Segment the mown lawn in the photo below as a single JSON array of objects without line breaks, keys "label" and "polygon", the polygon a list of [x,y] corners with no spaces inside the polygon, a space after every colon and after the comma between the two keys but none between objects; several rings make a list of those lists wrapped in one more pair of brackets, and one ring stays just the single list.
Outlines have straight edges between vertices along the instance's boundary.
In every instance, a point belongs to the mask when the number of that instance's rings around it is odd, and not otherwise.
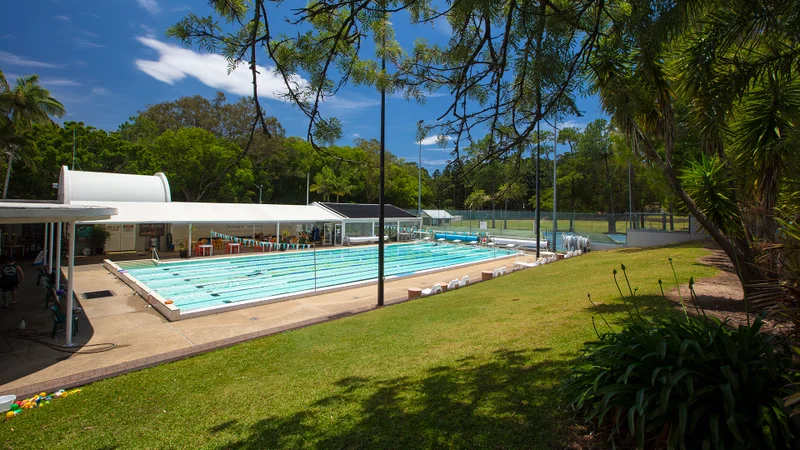
[{"label": "mown lawn", "polygon": [[407,449],[440,447],[457,448],[562,448],[565,427],[571,419],[557,393],[560,383],[582,343],[594,336],[591,319],[594,312],[585,297],[588,291],[610,321],[625,320],[610,270],[624,262],[634,285],[648,297],[645,308],[652,314],[662,314],[669,309],[658,293],[657,279],[672,280],[667,258],[672,255],[680,280],[714,275],[716,270],[695,262],[708,251],[698,247],[673,247],[653,250],[626,250],[596,253],[521,272],[464,289],[262,339],[89,385],[80,393],[37,410],[31,410],[0,426],[0,445],[12,448],[321,448]]}]

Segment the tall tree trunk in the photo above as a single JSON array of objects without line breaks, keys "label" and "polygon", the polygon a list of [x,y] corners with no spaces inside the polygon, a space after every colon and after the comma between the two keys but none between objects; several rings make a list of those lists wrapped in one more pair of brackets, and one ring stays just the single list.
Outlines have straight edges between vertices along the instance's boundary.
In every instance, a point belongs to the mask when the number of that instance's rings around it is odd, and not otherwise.
[{"label": "tall tree trunk", "polygon": [[4,186],[2,194],[2,199],[4,200],[7,198],[8,188],[10,181],[10,179],[14,154],[13,150],[9,149],[8,158],[8,164],[6,172]]},{"label": "tall tree trunk", "polygon": [[606,171],[607,185],[609,195],[609,199],[610,213],[608,220],[608,233],[616,233],[616,222],[614,212],[613,192],[611,182],[611,173],[609,164],[608,159],[608,154],[604,152],[604,159]]}]

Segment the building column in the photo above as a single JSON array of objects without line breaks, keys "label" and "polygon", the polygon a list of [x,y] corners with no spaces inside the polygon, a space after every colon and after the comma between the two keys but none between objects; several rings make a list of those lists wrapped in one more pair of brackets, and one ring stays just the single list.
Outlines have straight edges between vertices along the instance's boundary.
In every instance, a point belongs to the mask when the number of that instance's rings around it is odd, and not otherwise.
[{"label": "building column", "polygon": [[280,237],[281,239],[280,232],[280,224],[278,221],[276,224],[276,243],[280,243]]},{"label": "building column", "polygon": [[69,347],[74,345],[72,341],[73,317],[73,303],[74,281],[74,266],[75,244],[75,237],[76,233],[75,226],[75,222],[70,222],[70,230],[68,242],[68,274],[66,298],[66,309],[65,313],[66,317],[66,346]]},{"label": "building column", "polygon": [[47,267],[48,257],[50,251],[48,247],[48,241],[49,223],[45,223],[44,226],[44,239],[43,248],[44,254],[43,265]]},{"label": "building column", "polygon": [[57,225],[56,240],[57,238],[56,245],[55,255],[56,263],[56,268],[55,289],[58,290],[60,289],[61,263],[61,244],[62,228],[62,224],[60,221]]},{"label": "building column", "polygon": [[397,237],[396,235],[397,242],[400,242],[400,232],[401,230],[400,223],[398,220],[397,225]]},{"label": "building column", "polygon": [[188,248],[188,256],[191,257],[192,255],[192,225],[193,224],[189,223],[187,246]]},{"label": "building column", "polygon": [[47,270],[50,275],[53,271],[53,248],[54,250],[53,241],[54,228],[55,223],[50,223],[50,227],[48,236],[50,252],[48,262],[48,268]]},{"label": "building column", "polygon": [[342,228],[341,245],[344,245],[346,237],[346,222],[343,221],[342,224]]}]

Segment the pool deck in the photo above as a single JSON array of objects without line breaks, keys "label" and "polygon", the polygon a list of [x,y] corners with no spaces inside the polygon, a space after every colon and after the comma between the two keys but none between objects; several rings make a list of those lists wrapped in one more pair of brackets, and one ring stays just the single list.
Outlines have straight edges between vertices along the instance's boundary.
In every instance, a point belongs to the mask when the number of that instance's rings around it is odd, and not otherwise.
[{"label": "pool deck", "polygon": [[[34,342],[13,338],[6,342],[0,341],[0,395],[13,394],[22,397],[41,392],[72,387],[236,344],[248,340],[376,309],[377,295],[375,284],[198,317],[172,322],[168,321],[128,287],[99,264],[75,267],[75,291],[83,311],[79,320],[79,331],[74,340],[78,347],[113,342],[117,347],[107,352],[88,354],[71,354],[60,352]],[[408,288],[425,288],[437,283],[445,284],[452,279],[469,275],[471,283],[480,282],[481,272],[505,266],[510,272],[516,257],[512,255],[486,262],[385,282],[385,302],[387,306],[406,301]],[[26,266],[26,280],[17,293],[19,304],[1,313],[0,326],[5,331],[17,326],[23,316],[29,329],[48,332],[43,342],[56,343],[48,336],[53,324],[49,311],[43,309],[43,288],[35,286],[35,272]],[[109,289],[116,294],[112,297],[83,300],[81,293]],[[63,330],[58,339],[64,344]],[[14,350],[7,354],[9,344]],[[424,298],[414,301],[428,301]]]}]

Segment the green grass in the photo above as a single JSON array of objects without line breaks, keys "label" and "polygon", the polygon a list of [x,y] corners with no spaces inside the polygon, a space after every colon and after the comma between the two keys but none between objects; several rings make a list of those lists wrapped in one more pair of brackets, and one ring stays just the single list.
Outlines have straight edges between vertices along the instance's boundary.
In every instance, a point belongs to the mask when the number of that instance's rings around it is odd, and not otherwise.
[{"label": "green grass", "polygon": [[116,446],[142,448],[383,448],[406,449],[439,447],[460,448],[563,448],[564,427],[572,420],[562,409],[557,389],[582,343],[594,337],[591,318],[597,314],[585,298],[588,291],[609,320],[619,322],[625,318],[610,271],[623,262],[643,298],[643,308],[653,315],[670,310],[658,293],[657,279],[672,280],[667,257],[673,256],[680,281],[714,275],[716,270],[695,262],[708,251],[698,247],[672,247],[645,251],[634,249],[591,254],[507,276],[463,289],[245,343],[189,359],[94,383],[78,394],[36,410],[30,410],[0,426],[0,446],[16,448],[111,448]]}]

